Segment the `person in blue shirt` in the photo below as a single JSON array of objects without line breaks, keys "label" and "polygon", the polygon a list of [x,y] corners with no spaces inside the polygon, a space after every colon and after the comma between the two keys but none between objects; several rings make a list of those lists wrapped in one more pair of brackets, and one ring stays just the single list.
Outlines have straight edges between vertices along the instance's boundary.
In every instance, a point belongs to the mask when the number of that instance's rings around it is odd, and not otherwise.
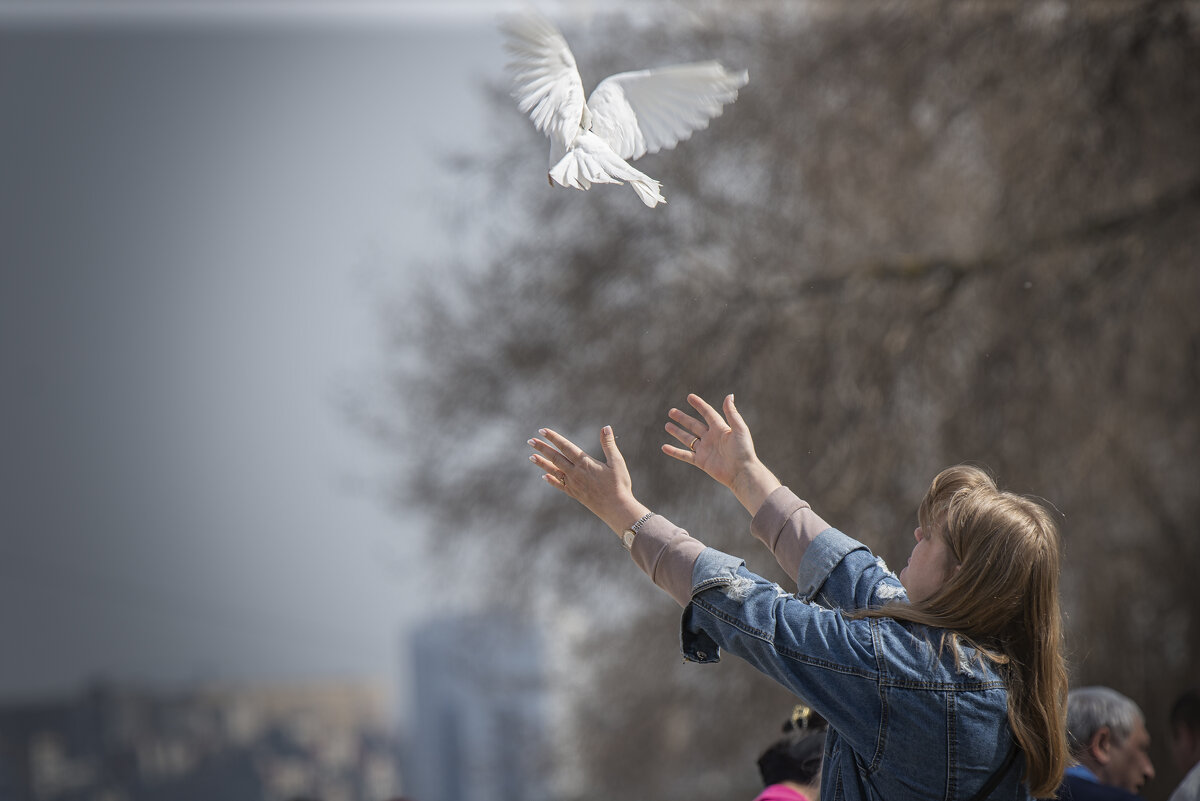
[{"label": "person in blue shirt", "polygon": [[1140,801],[1139,791],[1143,784],[1156,775],[1149,754],[1150,736],[1146,728],[1142,711],[1134,701],[1109,687],[1092,686],[1073,689],[1069,692],[1067,719],[1068,736],[1073,763],[1067,770],[1056,797],[1061,801]]},{"label": "person in blue shirt", "polygon": [[861,543],[827,524],[770,472],[756,456],[750,431],[729,395],[720,413],[695,394],[687,396],[694,413],[671,409],[666,430],[680,444],[662,446],[665,454],[696,467],[730,490],[752,516],[751,533],[767,547],[797,586],[793,594],[749,571],[742,560],[708,547],[636,499],[628,469],[609,425],[601,429],[602,462],[550,428],[540,429],[530,457],[548,484],[584,505],[615,532],[643,571],[683,607],[682,650],[687,661],[718,662],[722,649],[738,655],[786,687],[829,722],[820,784],[823,801],[938,799],[942,801],[1053,797],[1067,763],[1066,718],[1067,685],[1058,590],[1060,543],[1056,523],[1039,503],[999,489],[984,471],[960,464],[935,476],[920,506],[912,556],[898,578]]}]

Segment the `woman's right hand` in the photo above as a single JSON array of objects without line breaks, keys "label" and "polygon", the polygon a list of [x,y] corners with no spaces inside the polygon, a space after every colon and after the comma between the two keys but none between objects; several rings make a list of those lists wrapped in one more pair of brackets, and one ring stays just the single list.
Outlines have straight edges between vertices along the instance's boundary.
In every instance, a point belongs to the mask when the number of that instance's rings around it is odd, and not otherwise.
[{"label": "woman's right hand", "polygon": [[686,447],[662,445],[663,452],[678,460],[698,467],[715,480],[730,489],[751,514],[755,513],[769,494],[781,483],[757,458],[749,428],[735,407],[732,393],[723,400],[724,417],[696,394],[688,394],[687,401],[700,416],[701,421],[674,407],[667,413],[671,420],[665,430]]}]

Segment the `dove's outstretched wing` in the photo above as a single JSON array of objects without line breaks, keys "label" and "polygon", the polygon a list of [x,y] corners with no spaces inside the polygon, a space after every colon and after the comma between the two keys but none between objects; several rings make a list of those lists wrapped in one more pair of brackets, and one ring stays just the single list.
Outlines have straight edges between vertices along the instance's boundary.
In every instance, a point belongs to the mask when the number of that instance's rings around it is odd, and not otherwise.
[{"label": "dove's outstretched wing", "polygon": [[714,61],[622,73],[605,78],[586,101],[591,113],[591,129],[608,143],[622,159],[635,160],[645,154],[672,148],[680,141],[688,139],[694,131],[706,128],[711,119],[721,115],[724,105],[737,99],[738,89],[748,82],[747,72],[731,73]]},{"label": "dove's outstretched wing", "polygon": [[513,93],[522,112],[529,114],[536,127],[565,147],[577,135],[586,110],[584,91],[574,57],[561,33],[548,20],[531,13],[505,21],[501,27],[507,38],[506,49],[514,59],[508,64],[513,80]]}]

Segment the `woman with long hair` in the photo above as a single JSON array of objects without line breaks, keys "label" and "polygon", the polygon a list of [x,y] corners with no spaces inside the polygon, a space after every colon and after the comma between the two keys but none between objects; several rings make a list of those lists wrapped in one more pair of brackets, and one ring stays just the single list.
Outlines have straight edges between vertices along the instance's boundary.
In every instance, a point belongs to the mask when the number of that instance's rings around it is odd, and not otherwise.
[{"label": "woman with long hair", "polygon": [[795,595],[748,571],[742,560],[708,547],[638,501],[611,426],[601,429],[602,463],[551,429],[541,429],[531,458],[548,483],[584,505],[616,533],[644,572],[683,607],[683,653],[690,662],[716,662],[722,648],[743,658],[799,696],[829,722],[821,782],[823,799],[964,799],[1052,798],[1068,760],[1065,720],[1067,690],[1058,595],[1060,542],[1054,521],[1039,503],[999,489],[986,472],[970,466],[949,467],[934,479],[920,505],[912,555],[898,578],[861,543],[831,527],[774,476],[756,456],[750,431],[729,395],[720,413],[696,395],[687,396],[698,417],[672,408],[666,430],[681,445],[663,445],[665,454],[696,467],[730,490],[752,516],[751,533],[768,547],[798,588]]}]

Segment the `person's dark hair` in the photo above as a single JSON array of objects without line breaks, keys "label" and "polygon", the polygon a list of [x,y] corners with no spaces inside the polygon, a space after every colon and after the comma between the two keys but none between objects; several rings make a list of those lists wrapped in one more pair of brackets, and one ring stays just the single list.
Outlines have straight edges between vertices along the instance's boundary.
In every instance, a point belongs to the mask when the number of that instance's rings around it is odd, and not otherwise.
[{"label": "person's dark hair", "polygon": [[1200,733],[1200,690],[1193,688],[1182,693],[1175,701],[1170,709],[1169,718],[1170,728],[1173,734],[1182,728],[1194,733]]},{"label": "person's dark hair", "polygon": [[782,728],[785,736],[770,746],[760,757],[757,762],[764,786],[790,781],[802,784],[812,784],[820,775],[827,723],[820,715],[806,706],[799,705],[794,708],[792,715]]}]

